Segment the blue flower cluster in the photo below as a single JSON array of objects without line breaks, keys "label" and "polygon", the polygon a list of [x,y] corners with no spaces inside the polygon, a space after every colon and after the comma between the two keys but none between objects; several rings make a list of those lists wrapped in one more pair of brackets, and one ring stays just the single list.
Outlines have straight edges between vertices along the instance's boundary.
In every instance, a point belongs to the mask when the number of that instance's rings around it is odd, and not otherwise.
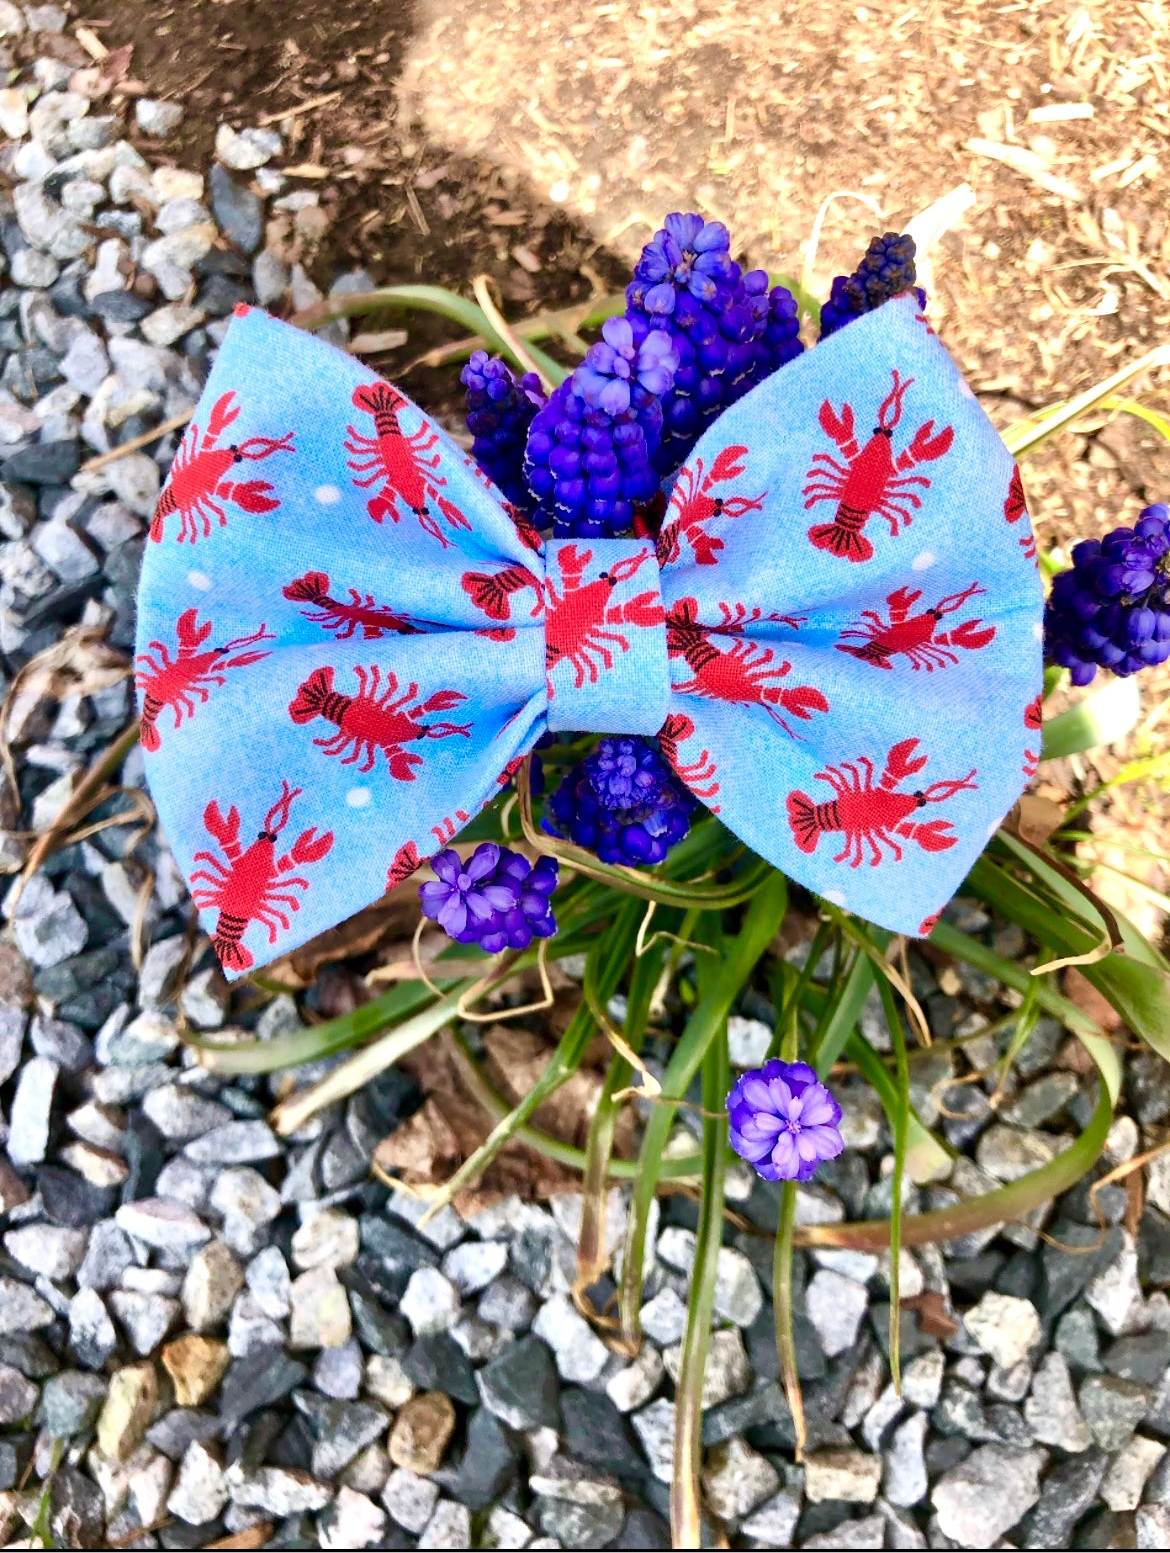
[{"label": "blue flower cluster", "polygon": [[832,283],[830,297],[821,310],[820,337],[824,339],[854,319],[875,309],[892,298],[914,290],[922,307],[926,304],[925,293],[916,286],[915,243],[911,235],[888,232],[871,240],[864,256],[852,275],[836,277]]},{"label": "blue flower cluster", "polygon": [[1170,505],[1156,504],[1143,509],[1135,528],[1119,527],[1100,540],[1088,539],[1072,548],[1072,567],[1055,578],[1045,614],[1045,650],[1048,661],[1069,669],[1072,682],[1083,687],[1093,679],[1099,666],[1123,677],[1170,660]]},{"label": "blue flower cluster", "polygon": [[669,849],[686,835],[696,802],[664,759],[656,741],[638,737],[604,737],[585,759],[569,771],[548,801],[544,827],[551,835],[566,838],[596,854],[603,862],[637,867],[652,866],[664,860]]},{"label": "blue flower cluster", "polygon": [[643,250],[627,292],[627,316],[637,333],[664,329],[679,359],[672,386],[662,397],[664,425],[655,465],[661,475],[671,472],[685,459],[697,439],[716,416],[772,370],[802,351],[796,330],[770,327],[783,318],[790,303],[792,320],[796,318],[796,303],[781,286],[769,293],[765,271],[744,272],[730,257],[730,238],[726,227],[695,214],[674,213]]},{"label": "blue flower cluster", "polygon": [[460,377],[466,391],[466,424],[473,437],[472,455],[508,501],[523,509],[530,503],[523,469],[525,449],[531,424],[545,398],[538,375],[530,372],[517,381],[505,362],[481,350],[473,352]]},{"label": "blue flower cluster", "polygon": [[423,915],[435,921],[452,939],[465,944],[477,944],[490,954],[527,948],[535,937],[553,937],[557,927],[550,900],[558,884],[559,865],[555,859],[543,855],[534,865],[525,857],[493,842],[481,843],[470,858],[463,861],[453,849],[445,849],[430,860],[436,879],[419,886]]},{"label": "blue flower cluster", "polygon": [[604,324],[602,341],[592,346],[586,358],[537,415],[529,431],[524,470],[536,508],[534,520],[539,527],[553,526],[556,537],[613,537],[631,529],[637,507],[651,500],[659,485],[653,466],[662,427],[661,397],[671,383],[678,360],[664,331],[651,331],[636,342],[629,321],[615,318]]}]

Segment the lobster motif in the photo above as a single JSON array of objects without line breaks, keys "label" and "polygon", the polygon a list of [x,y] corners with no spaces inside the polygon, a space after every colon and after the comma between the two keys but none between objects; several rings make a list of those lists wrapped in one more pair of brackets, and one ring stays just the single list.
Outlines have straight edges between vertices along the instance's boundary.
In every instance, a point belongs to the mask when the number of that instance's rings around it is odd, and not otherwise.
[{"label": "lobster motif", "polygon": [[192,421],[174,458],[168,480],[155,509],[149,535],[152,542],[162,542],[166,519],[177,510],[180,517],[178,541],[196,543],[201,526],[203,538],[210,537],[212,516],[224,527],[228,521],[223,504],[231,503],[249,513],[274,512],[280,505],[269,482],[257,479],[241,482],[226,479],[228,472],[241,461],[261,461],[281,451],[295,452],[292,431],[277,439],[254,435],[242,442],[218,447],[219,438],[241,413],[241,406],[233,403],[236,392],[229,390],[213,406],[206,432],[201,434],[198,425]]},{"label": "lobster motif", "polygon": [[302,792],[284,780],[280,797],[267,813],[257,837],[245,851],[239,842],[240,813],[233,804],[225,817],[214,799],[204,808],[204,826],[223,851],[221,857],[210,851],[196,852],[194,861],[207,865],[191,874],[191,885],[203,880],[207,887],[191,890],[196,906],[219,908],[211,943],[224,967],[244,971],[255,963],[252,954],[241,941],[250,923],[259,922],[266,928],[270,945],[276,942],[279,930],[289,931],[289,914],[300,909],[300,899],[289,891],[309,889],[309,881],[291,871],[320,860],[330,851],[334,838],[332,830],[318,836],[314,826],[302,831],[288,852],[276,857],[276,841],[289,818],[292,801]]},{"label": "lobster motif", "polygon": [[745,446],[733,445],[720,451],[709,471],[705,475],[702,458],[696,458],[693,468],[686,464],[681,468],[671,494],[669,509],[657,540],[657,557],[661,567],[678,558],[683,540],[692,548],[696,565],[715,565],[726,542],[708,534],[704,527],[711,519],[721,517],[736,519],[751,511],[762,510],[767,491],[755,498],[711,495],[713,488],[741,475],[745,467],[743,460],[749,450]]},{"label": "lobster motif", "polygon": [[411,840],[399,847],[388,870],[386,886],[387,893],[413,875],[422,864],[423,860],[419,857],[415,842]]},{"label": "lobster motif", "polygon": [[717,766],[705,747],[695,761],[682,763],[678,748],[679,743],[691,737],[695,731],[693,720],[683,714],[670,713],[656,736],[663,755],[676,774],[695,796],[703,800],[713,812],[718,813],[720,808],[709,801],[719,793],[720,783],[716,780]]},{"label": "lobster motif", "polygon": [[800,790],[788,793],[787,816],[794,839],[801,852],[814,853],[822,833],[843,832],[844,844],[833,862],[848,860],[853,869],[862,863],[866,844],[870,849],[869,864],[876,867],[887,847],[900,862],[904,852],[895,837],[911,840],[930,853],[951,849],[958,841],[950,821],[938,819],[926,822],[912,822],[909,817],[925,804],[945,801],[962,790],[976,790],[974,769],[964,779],[939,781],[912,792],[899,792],[899,787],[928,763],[928,756],[914,754],[920,740],[911,737],[891,747],[881,778],[875,783],[873,761],[867,756],[816,772],[816,778],[829,784],[835,794],[831,800],[818,804]]},{"label": "lobster motif", "polygon": [[310,570],[284,587],[283,596],[293,602],[302,602],[314,606],[301,611],[307,620],[320,624],[339,640],[351,640],[360,627],[363,640],[375,640],[389,634],[418,634],[422,628],[410,616],[393,612],[389,606],[376,603],[371,593],[362,594],[355,588],[348,588],[349,602],[330,597],[330,578],[326,572]]},{"label": "lobster motif", "polygon": [[[837,649],[882,669],[891,669],[893,657],[904,654],[914,669],[933,670],[959,661],[955,648],[978,650],[993,641],[996,628],[977,619],[965,620],[949,631],[939,632],[937,628],[943,617],[960,609],[970,599],[987,591],[976,582],[961,592],[946,596],[934,606],[917,614],[911,612],[923,593],[903,587],[888,595],[889,619],[885,621],[877,611],[863,610],[858,625],[843,631]],[[844,638],[859,638],[861,645],[853,645]]]},{"label": "lobster motif", "polygon": [[191,717],[195,711],[194,695],[206,704],[212,686],[224,686],[228,669],[251,665],[269,656],[267,651],[240,651],[262,641],[276,641],[263,623],[254,634],[239,637],[200,653],[199,649],[214,629],[210,620],[199,626],[197,608],[190,608],[179,617],[176,626],[177,651],[174,657],[162,641],[150,641],[149,652],[137,655],[136,662],[146,666],[135,673],[136,687],[143,696],[139,724],[141,747],[153,753],[162,746],[156,720],[166,706],[173,708],[175,730],[181,726],[184,716]]},{"label": "lobster motif", "polygon": [[1004,506],[1004,518],[1011,525],[1023,520],[1026,530],[1019,536],[1019,545],[1028,559],[1036,559],[1036,543],[1032,533],[1026,505],[1026,498],[1020,473],[1018,466],[1013,466],[1013,472]]},{"label": "lobster motif", "polygon": [[452,528],[470,529],[470,522],[454,504],[439,492],[447,480],[437,473],[443,453],[436,450],[440,434],[425,421],[409,436],[401,430],[400,413],[409,403],[388,384],[379,382],[358,386],[351,397],[354,407],[373,415],[374,436],[363,434],[350,424],[345,449],[354,456],[347,465],[355,474],[354,483],[363,488],[380,487],[367,503],[368,515],[381,525],[388,515],[397,525],[404,510],[414,513],[422,529],[446,548],[450,542],[428,507],[432,500]]},{"label": "lobster motif", "polygon": [[461,809],[457,809],[453,817],[449,816],[444,818],[439,825],[432,826],[431,830],[440,848],[444,847],[450,843],[463,825],[469,823],[470,817],[468,813]]},{"label": "lobster motif", "polygon": [[[573,666],[575,688],[581,689],[587,677],[592,684],[599,679],[598,659],[606,670],[613,668],[614,657],[607,643],[626,653],[631,648],[627,637],[618,632],[605,630],[603,626],[632,625],[640,628],[661,625],[666,617],[658,590],[645,590],[617,607],[609,604],[613,587],[633,577],[645,561],[654,559],[649,546],[638,554],[624,558],[590,582],[581,581],[594,553],[569,544],[556,551],[564,590],[558,592],[549,573],[543,583],[546,608],[546,674],[564,659]],[[550,676],[548,686],[550,700],[554,693]]]},{"label": "lobster motif", "polygon": [[[716,645],[713,633],[699,623],[697,599],[688,597],[678,600],[667,615],[667,650],[671,658],[682,658],[692,671],[692,678],[673,686],[677,692],[744,705],[757,704],[792,738],[799,737],[782,713],[803,720],[810,720],[814,712],[827,712],[830,704],[821,691],[809,685],[783,688],[775,682],[790,674],[792,665],[787,659],[777,662],[773,649],[758,642],[738,641],[725,652]],[[725,603],[720,603],[726,633],[734,635],[744,624]]]},{"label": "lobster motif", "polygon": [[[1030,730],[1040,734],[1043,726],[1043,696],[1039,694],[1027,705],[1024,718],[1025,726]],[[1041,751],[1039,747],[1035,750],[1026,750],[1022,769],[1025,777],[1030,779],[1036,775],[1041,757]],[[1039,746],[1042,741],[1038,738],[1035,742]]]},{"label": "lobster motif", "polygon": [[[529,587],[533,589],[535,600],[531,613],[532,618],[540,617],[543,608],[540,581],[531,571],[519,564],[513,564],[493,573],[470,571],[462,574],[461,585],[476,607],[493,620],[506,623],[510,618],[512,596]],[[477,633],[495,640],[506,641],[515,638],[515,628],[503,625],[484,629]]]},{"label": "lobster motif", "polygon": [[821,405],[818,419],[823,430],[837,444],[845,464],[824,452],[815,452],[804,490],[806,510],[824,500],[836,501],[837,509],[833,522],[811,526],[806,533],[814,546],[855,563],[869,560],[875,551],[862,531],[875,513],[887,519],[892,537],[912,522],[912,510],[921,506],[921,498],[911,487],[930,488],[929,477],[904,473],[919,464],[943,457],[953,444],[954,430],[948,426],[935,434],[933,419],[919,427],[909,445],[895,457],[892,447],[893,433],[902,416],[904,395],[915,379],[902,380],[893,368],[893,388],[880,406],[877,426],[863,448],[857,441],[853,406],[845,402],[839,416],[827,398]]},{"label": "lobster motif", "polygon": [[419,703],[417,683],[413,683],[399,696],[399,681],[392,671],[385,670],[386,686],[382,690],[382,673],[377,666],[354,668],[360,687],[356,696],[334,690],[334,669],[328,665],[317,669],[301,684],[288,710],[293,722],[303,725],[319,717],[336,725],[337,733],[313,740],[329,756],[342,756],[342,764],[351,765],[363,759],[359,769],[363,774],[372,770],[379,750],[385,755],[391,776],[400,781],[414,781],[423,756],[401,748],[404,744],[428,738],[437,739],[455,735],[470,737],[470,726],[446,722],[422,723],[423,715],[453,708],[468,698],[457,690],[441,690]]}]

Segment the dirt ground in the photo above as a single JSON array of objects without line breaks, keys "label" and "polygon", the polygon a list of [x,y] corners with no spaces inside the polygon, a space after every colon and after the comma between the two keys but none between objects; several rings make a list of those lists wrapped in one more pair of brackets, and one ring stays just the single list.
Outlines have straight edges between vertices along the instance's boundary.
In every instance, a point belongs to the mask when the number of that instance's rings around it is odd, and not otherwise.
[{"label": "dirt ground", "polygon": [[[332,223],[312,264],[319,279],[359,261],[383,281],[427,280],[466,289],[473,273],[491,272],[513,316],[621,284],[639,248],[668,209],[695,208],[727,222],[743,259],[799,274],[817,207],[833,191],[855,191],[881,211],[842,197],[827,211],[813,273],[817,292],[850,266],[871,231],[897,226],[964,181],[976,196],[960,227],[942,238],[931,283],[932,318],[997,423],[1086,387],[1170,336],[1170,8],[1165,0],[926,0],[841,6],[798,0],[783,9],[754,0],[531,4],[531,0],[262,0],[120,0],[99,18],[75,13],[112,48],[133,42],[130,87],[185,103],[176,160],[207,160],[217,122],[278,122],[304,185],[319,189]],[[1170,447],[1137,419],[1101,415],[1083,435],[1057,439],[1026,467],[1031,509],[1044,543],[1062,542],[1134,519],[1140,506],[1170,493]],[[1114,799],[1112,818],[1145,850],[1169,852],[1170,784],[1148,783]],[[1112,774],[1120,757],[1165,747],[1170,676],[1145,685],[1147,731],[1114,754],[1055,773],[1071,786]],[[1170,369],[1147,377],[1143,402],[1170,410]],[[1166,890],[1170,871],[1145,859],[1148,882]],[[431,338],[413,326],[403,361]]]}]

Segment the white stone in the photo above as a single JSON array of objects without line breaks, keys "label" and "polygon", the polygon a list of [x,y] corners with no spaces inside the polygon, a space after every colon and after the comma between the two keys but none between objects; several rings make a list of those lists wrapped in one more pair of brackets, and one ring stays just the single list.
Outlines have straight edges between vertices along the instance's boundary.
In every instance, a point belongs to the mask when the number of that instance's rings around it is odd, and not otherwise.
[{"label": "white stone", "polygon": [[672,1286],[666,1285],[651,1299],[642,1306],[640,1314],[641,1326],[646,1335],[661,1347],[672,1345],[680,1341],[684,1332],[687,1318],[687,1305]]},{"label": "white stone", "polygon": [[864,1286],[827,1268],[820,1268],[809,1283],[806,1293],[806,1310],[827,1355],[831,1357],[844,1352],[853,1345],[868,1305],[868,1294]]},{"label": "white stone", "polygon": [[291,1246],[293,1263],[301,1271],[323,1266],[335,1268],[351,1264],[356,1260],[359,1249],[359,1233],[357,1221],[348,1213],[336,1208],[326,1208],[310,1214],[293,1235]]},{"label": "white stone", "polygon": [[[704,1373],[700,1407],[704,1409],[716,1406],[733,1396],[745,1393],[751,1386],[752,1374],[740,1330],[734,1328],[717,1330],[712,1333]],[[663,1358],[667,1372],[676,1384],[681,1371],[683,1346],[680,1345],[664,1350]]]},{"label": "white stone", "polygon": [[963,1318],[967,1331],[982,1350],[1004,1369],[1009,1369],[1027,1357],[1041,1340],[1042,1332],[1039,1316],[1034,1306],[1027,1300],[989,1290]]},{"label": "white stone", "polygon": [[1112,1335],[1117,1336],[1142,1330],[1144,1326],[1144,1302],[1138,1278],[1138,1262],[1136,1249],[1132,1237],[1125,1230],[1122,1249],[1116,1260],[1091,1280],[1085,1291],[1085,1299],[1097,1313],[1102,1323]]},{"label": "white stone", "polygon": [[399,1303],[400,1312],[410,1323],[416,1337],[448,1330],[459,1317],[461,1309],[460,1297],[457,1289],[436,1267],[424,1267],[414,1270]]},{"label": "white stone", "polygon": [[749,1513],[775,1494],[781,1485],[779,1474],[769,1461],[736,1436],[706,1452],[706,1463],[702,1472],[702,1482],[706,1500],[713,1513],[724,1521],[736,1519]]},{"label": "white stone", "polygon": [[714,1297],[714,1307],[716,1314],[740,1327],[750,1327],[763,1306],[763,1293],[754,1268],[745,1253],[735,1248],[723,1247],[718,1251]]},{"label": "white stone", "polygon": [[381,1544],[385,1532],[386,1514],[366,1495],[346,1486],[341,1486],[333,1504],[321,1517],[319,1525],[319,1544],[324,1549],[364,1549]]},{"label": "white stone", "polygon": [[606,1385],[606,1391],[618,1412],[627,1413],[640,1407],[650,1399],[661,1382],[664,1372],[664,1363],[659,1350],[648,1343],[644,1343],[633,1361],[610,1378]]},{"label": "white stone", "polygon": [[439,1496],[439,1487],[428,1479],[402,1469],[395,1469],[390,1475],[382,1492],[382,1500],[392,1519],[406,1531],[417,1534],[427,1525]]},{"label": "white stone", "polygon": [[182,1204],[164,1198],[151,1198],[123,1205],[116,1211],[115,1220],[121,1229],[150,1246],[182,1253],[210,1239],[211,1231],[194,1212]]},{"label": "white stone", "polygon": [[546,1342],[553,1351],[559,1373],[564,1380],[575,1383],[586,1383],[595,1379],[601,1372],[610,1356],[607,1349],[567,1295],[554,1295],[542,1307],[533,1323],[532,1331]]},{"label": "white stone", "polygon": [[174,1516],[190,1525],[201,1525],[216,1518],[226,1505],[229,1496],[222,1465],[211,1447],[202,1441],[192,1441],[184,1454],[175,1486],[167,1501],[167,1510]]},{"label": "white stone", "polygon": [[807,1455],[805,1463],[805,1494],[812,1503],[836,1500],[858,1503],[872,1503],[877,1495],[882,1473],[882,1459],[853,1448],[845,1447],[818,1450]]},{"label": "white stone", "polygon": [[260,167],[282,152],[283,144],[280,134],[274,130],[249,127],[238,132],[226,124],[220,124],[217,129],[215,144],[215,156],[226,166],[237,171],[250,171]]},{"label": "white stone", "polygon": [[1108,1507],[1115,1512],[1133,1511],[1139,1505],[1146,1482],[1166,1451],[1165,1444],[1136,1433],[1113,1460],[1101,1484],[1100,1495]]},{"label": "white stone", "polygon": [[727,1020],[728,1046],[731,1066],[747,1069],[759,1067],[765,1061],[773,1036],[772,1028],[761,1021],[734,1015]]}]

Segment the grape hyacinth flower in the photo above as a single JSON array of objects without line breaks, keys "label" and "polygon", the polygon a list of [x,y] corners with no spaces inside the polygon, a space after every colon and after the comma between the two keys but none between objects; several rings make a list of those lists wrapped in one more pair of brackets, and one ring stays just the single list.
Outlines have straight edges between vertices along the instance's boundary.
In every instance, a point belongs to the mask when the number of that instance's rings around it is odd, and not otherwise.
[{"label": "grape hyacinth flower", "polygon": [[742,1073],[727,1098],[730,1123],[730,1137],[733,1148],[763,1179],[808,1181],[822,1162],[839,1156],[844,1146],[839,1127],[841,1108],[807,1063],[786,1063],[774,1058],[759,1068]]},{"label": "grape hyacinth flower", "polygon": [[753,320],[753,334],[748,346],[750,366],[740,386],[743,393],[801,354],[805,348],[799,338],[800,319],[797,301],[785,286],[777,285],[769,289],[767,271],[759,270],[746,273],[743,279]]},{"label": "grape hyacinth flower", "polygon": [[530,506],[529,492],[522,469],[529,427],[545,400],[539,377],[531,372],[517,380],[504,361],[479,350],[474,351],[460,374],[466,390],[466,424],[473,437],[472,453],[479,465],[509,502],[525,510]]},{"label": "grape hyacinth flower", "polygon": [[[528,434],[524,471],[536,507],[535,522],[540,527],[553,526],[556,538],[614,537],[631,529],[637,509],[656,495],[659,485],[653,462],[661,431],[662,417],[659,398],[636,381],[603,378],[600,372],[583,364],[556,391],[534,420]],[[586,391],[600,395],[610,381],[629,394],[629,406],[615,414],[588,400],[578,388],[578,374],[583,374]],[[656,371],[667,371],[670,355],[656,355]]]},{"label": "grape hyacinth flower", "polygon": [[644,248],[634,278],[649,287],[643,304],[650,313],[669,314],[674,311],[681,293],[685,291],[702,303],[716,301],[720,287],[733,284],[739,277],[738,268],[730,258],[730,235],[722,223],[705,221],[697,214],[672,213],[665,218],[664,225]]},{"label": "grape hyacinth flower", "polygon": [[638,867],[655,866],[665,858],[669,849],[686,835],[696,801],[675,775],[654,741],[638,737],[605,737],[585,759],[568,772],[549,799],[544,824],[547,831],[594,852],[605,863]]},{"label": "grape hyacinth flower", "polygon": [[557,930],[550,899],[558,883],[559,865],[552,857],[543,856],[534,864],[521,855],[492,842],[481,843],[470,858],[463,861],[453,849],[445,849],[430,860],[437,878],[420,886],[419,894],[424,915],[438,924],[456,942],[479,945],[488,954],[527,948],[534,937],[550,938]]},{"label": "grape hyacinth flower", "polygon": [[730,257],[730,236],[722,223],[706,222],[697,214],[672,213],[643,250],[626,293],[626,316],[638,341],[652,331],[666,331],[679,362],[671,386],[662,396],[663,432],[655,453],[655,467],[661,476],[670,473],[682,462],[705,427],[749,386],[757,321],[740,267]]},{"label": "grape hyacinth flower", "polygon": [[1123,677],[1170,660],[1170,505],[1156,504],[1143,509],[1135,528],[1119,527],[1100,540],[1090,538],[1072,548],[1072,567],[1055,578],[1045,611],[1045,655],[1048,661],[1069,669],[1072,683],[1081,687],[1091,682],[1099,666]]},{"label": "grape hyacinth flower", "polygon": [[833,281],[829,300],[821,308],[820,336],[823,340],[854,319],[874,310],[886,301],[910,291],[915,291],[921,307],[926,307],[925,293],[916,286],[915,243],[911,235],[889,232],[871,239],[865,254],[852,275],[836,277]]},{"label": "grape hyacinth flower", "polygon": [[661,330],[651,331],[636,345],[631,324],[624,317],[607,319],[602,328],[603,340],[590,347],[585,360],[574,372],[574,390],[590,405],[616,417],[629,410],[632,400],[632,384],[640,385],[649,395],[660,396],[671,386],[678,361],[668,334]]}]

